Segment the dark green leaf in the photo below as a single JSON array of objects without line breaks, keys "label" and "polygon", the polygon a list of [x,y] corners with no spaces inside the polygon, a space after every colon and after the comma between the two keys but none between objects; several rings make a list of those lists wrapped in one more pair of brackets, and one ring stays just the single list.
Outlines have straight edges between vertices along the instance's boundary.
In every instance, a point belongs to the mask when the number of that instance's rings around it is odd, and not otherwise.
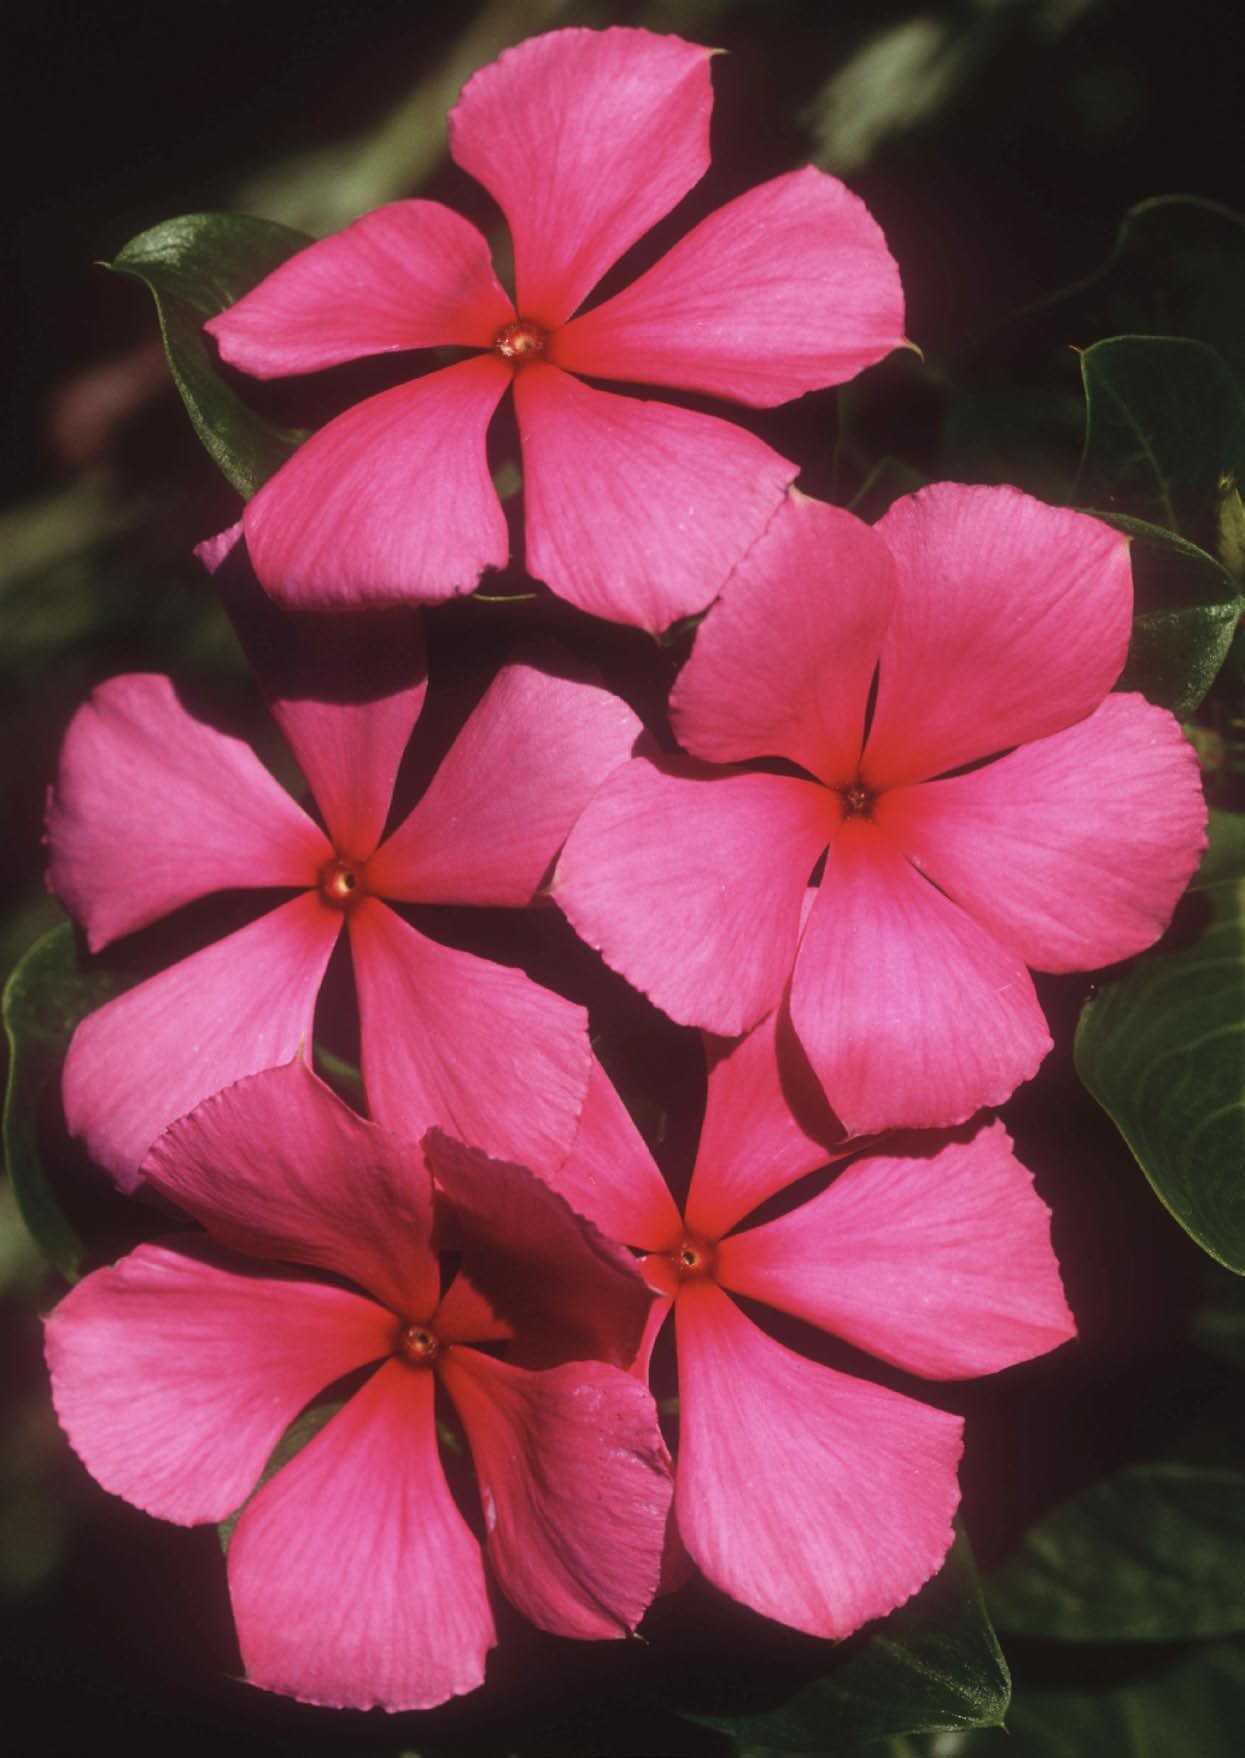
[{"label": "dark green leaf", "polygon": [[1241,1053],[1245,1032],[1241,1003],[1245,985],[1245,880],[1229,879],[1208,886],[1189,899],[1183,909],[1193,916],[1199,904],[1210,915],[1192,943],[1140,957],[1121,980],[1109,983],[1083,1008],[1075,1040],[1076,1065],[1082,1081],[1115,1122],[1163,1203],[1206,1251],[1237,1273],[1245,1273],[1245,1181],[1242,1177],[1242,1125],[1245,1114]]},{"label": "dark green leaf", "polygon": [[1203,889],[1228,878],[1245,877],[1245,813],[1212,810],[1209,814],[1209,845],[1193,882],[1194,888]]},{"label": "dark green leaf", "polygon": [[143,280],[154,295],[170,368],[197,434],[217,465],[236,489],[248,500],[299,444],[304,435],[276,427],[253,412],[219,374],[201,330],[205,321],[238,299],[284,261],[311,242],[304,234],[250,215],[192,214],[165,222],[128,242],[109,266]]},{"label": "dark green leaf", "polygon": [[1188,540],[1146,522],[1123,515],[1098,514],[1132,537],[1132,561],[1137,607],[1121,688],[1135,689],[1179,716],[1189,715],[1201,703],[1222,666],[1233,640],[1243,604],[1233,579],[1218,561]]},{"label": "dark green leaf", "polygon": [[41,1157],[39,1123],[43,1099],[59,1076],[68,1042],[78,1021],[109,998],[116,988],[115,980],[101,971],[85,973],[79,968],[73,926],[62,922],[33,945],[11,973],[3,993],[3,1019],[11,1053],[2,1124],[5,1163],[22,1217],[33,1239],[53,1265],[72,1281],[77,1276],[83,1247],[58,1204]]}]

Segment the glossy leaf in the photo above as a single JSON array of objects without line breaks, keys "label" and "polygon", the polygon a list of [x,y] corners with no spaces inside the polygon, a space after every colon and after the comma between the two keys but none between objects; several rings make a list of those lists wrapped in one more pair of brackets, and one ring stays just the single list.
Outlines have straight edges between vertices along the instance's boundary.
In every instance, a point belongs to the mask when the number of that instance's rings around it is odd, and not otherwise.
[{"label": "glossy leaf", "polygon": [[1112,514],[1109,522],[1130,535],[1137,607],[1126,665],[1118,687],[1136,690],[1181,717],[1193,713],[1208,692],[1230,649],[1243,606],[1234,579],[1216,559],[1186,539],[1141,520]]},{"label": "glossy leaf", "polygon": [[134,238],[116,255],[110,267],[143,280],[155,298],[166,352],[172,374],[200,440],[230,483],[248,500],[306,436],[279,428],[254,413],[225,380],[203,335],[203,323],[247,292],[276,267],[311,241],[303,234],[251,215],[193,214],[167,221]]}]

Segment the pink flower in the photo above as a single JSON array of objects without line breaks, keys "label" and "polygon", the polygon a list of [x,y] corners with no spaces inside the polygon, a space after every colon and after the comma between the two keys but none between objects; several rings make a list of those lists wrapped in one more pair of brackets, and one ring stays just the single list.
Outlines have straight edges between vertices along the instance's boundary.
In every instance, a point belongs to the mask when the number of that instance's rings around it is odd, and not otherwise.
[{"label": "pink flower", "polygon": [[807,1359],[784,1346],[739,1308],[737,1295],[792,1315],[911,1373],[937,1381],[988,1374],[1053,1349],[1075,1334],[1049,1238],[1049,1214],[998,1121],[949,1135],[894,1137],[852,1161],[821,1193],[765,1224],[739,1227],[765,1200],[857,1143],[828,1150],[802,1101],[794,1106],[780,1078],[772,1016],[738,1044],[711,1044],[706,1114],[685,1210],[680,1212],[611,1086],[596,1068],[575,1149],[549,1182],[602,1230],[642,1250],[649,1281],[662,1295],[650,1318],[649,1348],[668,1311],[674,1310],[680,1400],[675,1501],[678,1534],[694,1562],[720,1590],[776,1620],[818,1636],[840,1638],[902,1603],[938,1569],[951,1542],[962,1424],[958,1417]]},{"label": "pink flower", "polygon": [[[1107,695],[1124,662],[1133,604],[1126,538],[1086,515],[1045,506],[1015,490],[938,484],[898,501],[872,530],[844,512],[795,495],[733,576],[702,627],[670,700],[675,729],[690,756],[627,763],[605,782],[570,835],[555,875],[553,894],[582,936],[674,1020],[737,1036],[780,1003],[846,1133],[951,1125],[1003,1100],[1036,1069],[1051,1044],[1027,966],[1053,972],[1094,968],[1134,954],[1159,937],[1204,845],[1205,812],[1194,755],[1172,716],[1133,694]],[[807,886],[826,861],[806,925],[800,921]]]},{"label": "pink flower", "polygon": [[712,214],[623,292],[574,317],[603,274],[695,185],[709,166],[710,50],[638,29],[562,30],[521,43],[470,79],[450,119],[451,155],[497,199],[514,239],[516,302],[497,283],[482,234],[439,203],[393,202],[300,253],[206,326],[228,362],[262,378],[302,373],[373,354],[454,344],[483,352],[367,400],[323,427],[254,497],[244,513],[247,544],[259,579],[277,598],[306,607],[439,600],[474,588],[483,569],[506,563],[508,531],[485,457],[485,429],[513,383],[524,460],[527,568],[560,595],[594,614],[656,630],[705,605],[778,507],[796,468],[742,428],[683,408],[606,393],[571,375],[657,384],[766,408],[850,378],[903,343],[903,303],[897,269],[870,214],[838,181],[811,168],[774,179]]},{"label": "pink flower", "polygon": [[[144,1170],[154,1185],[201,1221],[210,1232],[146,1245],[81,1282],[47,1319],[47,1350],[57,1414],[75,1449],[101,1485],[154,1515],[183,1525],[222,1520],[247,1502],[229,1543],[228,1574],[239,1642],[251,1683],[316,1703],[395,1710],[428,1707],[478,1686],[495,1636],[480,1548],[451,1495],[438,1454],[433,1392],[439,1383],[456,1409],[479,1480],[489,1563],[508,1597],[538,1626],[570,1637],[615,1637],[634,1627],[656,1589],[671,1485],[651,1397],[618,1363],[634,1352],[651,1298],[626,1253],[605,1241],[529,1174],[448,1144],[435,1156],[439,1176],[455,1204],[464,1242],[463,1267],[443,1297],[435,1250],[433,1190],[418,1150],[355,1115],[298,1062],[245,1080],[201,1106],[157,1141]],[[297,1415],[335,1380],[372,1370],[313,1439],[249,1497],[278,1440]],[[534,1370],[470,1346],[510,1338],[539,1362]]]},{"label": "pink flower", "polygon": [[68,1126],[124,1187],[131,1187],[148,1146],[169,1123],[238,1078],[289,1060],[311,1036],[317,993],[342,927],[347,927],[360,1011],[362,1071],[372,1115],[414,1139],[432,1124],[543,1170],[565,1154],[586,1092],[590,1059],[584,1011],[514,970],[436,943],[381,900],[523,907],[533,901],[571,821],[606,772],[627,756],[640,723],[625,704],[594,683],[566,680],[524,660],[501,668],[406,821],[383,837],[397,768],[426,691],[416,612],[315,622],[299,663],[306,626],[283,618],[281,661],[292,670],[271,704],[323,815],[324,830],[275,781],[247,746],[187,713],[168,678],[124,675],[101,685],[69,726],[48,814],[49,884],[84,928],[92,951],[222,888],[295,888],[298,894],[259,919],[123,994],[83,1020],[71,1043],[62,1086]]}]

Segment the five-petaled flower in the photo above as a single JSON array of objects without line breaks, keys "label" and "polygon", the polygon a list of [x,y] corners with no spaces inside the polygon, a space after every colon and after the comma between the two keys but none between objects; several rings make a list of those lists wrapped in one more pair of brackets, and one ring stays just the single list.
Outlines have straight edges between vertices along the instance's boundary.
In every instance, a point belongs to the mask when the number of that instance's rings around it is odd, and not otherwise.
[{"label": "five-petaled flower", "polygon": [[903,302],[897,268],[863,202],[813,167],[775,178],[710,215],[626,290],[574,316],[606,271],[694,186],[709,166],[710,50],[640,29],[559,30],[521,43],[470,79],[450,119],[450,152],[499,202],[514,241],[516,300],[497,282],[483,235],[451,210],[423,199],[391,203],[296,255],[208,325],[225,360],[260,378],[303,373],[373,354],[456,344],[483,352],[362,402],[320,429],[252,499],[243,515],[247,545],[260,581],[282,601],[312,607],[437,600],[474,589],[483,569],[506,562],[508,529],[485,459],[485,430],[504,392],[513,385],[523,456],[527,570],[588,612],[655,630],[706,605],[776,510],[798,469],[742,428],[698,411],[596,390],[579,377],[671,386],[765,408],[850,378],[903,343]]}]

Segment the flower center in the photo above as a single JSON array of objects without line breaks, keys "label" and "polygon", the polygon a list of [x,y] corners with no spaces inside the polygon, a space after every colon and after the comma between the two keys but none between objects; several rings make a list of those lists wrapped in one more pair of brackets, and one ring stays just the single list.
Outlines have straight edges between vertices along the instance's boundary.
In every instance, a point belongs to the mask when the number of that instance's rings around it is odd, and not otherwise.
[{"label": "flower center", "polygon": [[672,1257],[672,1262],[680,1282],[712,1277],[716,1266],[717,1252],[715,1243],[690,1234],[685,1236],[680,1248]]},{"label": "flower center", "polygon": [[547,332],[532,320],[520,318],[504,327],[494,339],[494,348],[506,359],[511,361],[517,366],[543,354],[547,339]]},{"label": "flower center", "polygon": [[420,1323],[403,1324],[398,1334],[395,1350],[397,1357],[413,1367],[429,1367],[440,1352],[441,1345],[435,1333],[426,1324]]},{"label": "flower center", "polygon": [[318,885],[322,898],[331,907],[345,912],[364,895],[363,865],[336,855],[322,865],[318,875]]},{"label": "flower center", "polygon": [[839,790],[843,805],[844,816],[871,818],[875,796],[858,782],[851,786]]}]

